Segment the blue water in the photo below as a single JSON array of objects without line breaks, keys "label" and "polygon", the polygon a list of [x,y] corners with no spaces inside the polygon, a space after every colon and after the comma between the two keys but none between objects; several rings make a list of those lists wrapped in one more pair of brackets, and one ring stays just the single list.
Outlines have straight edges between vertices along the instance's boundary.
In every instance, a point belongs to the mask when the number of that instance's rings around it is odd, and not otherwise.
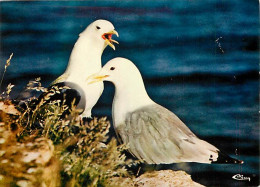
[{"label": "blue water", "polygon": [[[244,165],[173,164],[162,168],[182,169],[191,174],[194,180],[208,186],[257,186],[259,182],[259,127],[258,114],[259,106],[258,89],[259,47],[258,43],[259,29],[258,1],[249,0],[230,0],[192,1],[188,0],[140,1],[118,1],[64,2],[0,2],[0,60],[1,64],[0,71],[3,72],[5,60],[14,52],[14,56],[5,75],[2,90],[10,82],[15,85],[11,96],[15,98],[26,85],[28,81],[40,76],[45,87],[65,70],[71,50],[80,32],[93,21],[100,18],[110,20],[121,36],[117,39],[121,45],[116,46],[116,52],[108,47],[103,54],[102,58],[103,64],[111,58],[120,56],[129,58],[138,66],[143,76],[147,90],[151,98],[175,113],[200,137],[210,142],[235,157],[245,161]],[[104,92],[98,104],[93,110],[93,114],[97,116],[107,115],[111,120],[111,107],[114,91],[112,84],[106,83]],[[251,178],[250,182],[233,180],[232,176],[239,173]]]}]

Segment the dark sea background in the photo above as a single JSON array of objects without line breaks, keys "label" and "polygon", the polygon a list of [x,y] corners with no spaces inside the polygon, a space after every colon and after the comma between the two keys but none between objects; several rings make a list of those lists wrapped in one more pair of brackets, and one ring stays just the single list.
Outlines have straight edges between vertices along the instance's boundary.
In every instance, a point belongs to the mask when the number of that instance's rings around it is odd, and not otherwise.
[{"label": "dark sea background", "polygon": [[[173,164],[161,167],[174,170],[181,169],[187,171],[195,181],[208,186],[259,186],[259,180],[259,81],[259,46],[258,42],[259,30],[259,5],[257,0],[206,0],[183,0],[143,1],[77,1],[15,2],[0,2],[0,78],[4,70],[4,66],[11,53],[15,53],[6,72],[1,88],[2,92],[9,83],[15,84],[11,97],[16,98],[30,80],[41,77],[43,85],[47,86],[56,78],[64,72],[73,46],[79,35],[87,25],[97,19],[106,19],[112,22],[119,33],[120,37],[116,39],[121,44],[116,46],[116,52],[107,46],[102,57],[103,65],[112,58],[119,56],[129,58],[135,63],[142,73],[147,90],[152,99],[177,114],[195,134],[213,144],[233,157],[243,160],[244,165],[211,165],[194,163],[188,164]],[[97,105],[92,111],[94,116],[108,116],[111,120],[111,109],[114,89],[112,84],[106,83],[104,92]],[[251,179],[250,181],[239,181],[231,178],[236,174],[240,174]]]}]

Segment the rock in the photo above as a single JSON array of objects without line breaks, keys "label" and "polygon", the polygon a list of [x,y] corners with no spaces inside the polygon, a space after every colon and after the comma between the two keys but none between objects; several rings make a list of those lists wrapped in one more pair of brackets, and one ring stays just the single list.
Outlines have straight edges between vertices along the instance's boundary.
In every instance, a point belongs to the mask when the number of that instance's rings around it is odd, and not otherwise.
[{"label": "rock", "polygon": [[159,187],[157,186],[164,187],[188,187],[186,186],[193,187],[202,187],[204,186],[200,184],[193,181],[190,176],[186,172],[182,171],[162,170],[160,171],[154,171],[146,173],[142,175],[134,180],[135,186],[140,187]]},{"label": "rock", "polygon": [[20,115],[20,112],[14,107],[16,106],[12,104],[11,101],[7,101],[3,102],[5,101],[0,101],[0,110],[8,114],[19,115]]},{"label": "rock", "polygon": [[137,178],[125,178],[115,177],[110,179],[110,185],[113,186],[135,187],[202,187],[204,186],[198,183],[197,183],[192,180],[190,175],[183,171],[163,170],[159,171],[154,171],[148,172],[143,174]]},{"label": "rock", "polygon": [[60,185],[60,173],[59,162],[57,158],[55,157],[54,146],[51,140],[44,137],[38,138],[33,137],[27,140],[21,141],[23,142],[18,142],[13,133],[8,127],[8,125],[2,125],[3,130],[0,134],[0,139],[4,139],[6,141],[1,141],[0,148],[0,186],[9,186],[15,184],[22,187],[24,186],[28,187],[33,186],[42,186],[55,187]]}]

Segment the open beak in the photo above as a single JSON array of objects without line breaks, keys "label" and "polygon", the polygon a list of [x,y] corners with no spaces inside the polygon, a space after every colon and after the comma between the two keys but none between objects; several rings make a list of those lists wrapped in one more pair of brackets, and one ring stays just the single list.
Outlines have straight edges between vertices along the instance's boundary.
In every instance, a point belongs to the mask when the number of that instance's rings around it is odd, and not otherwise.
[{"label": "open beak", "polygon": [[110,76],[108,75],[101,75],[101,76],[97,74],[96,74],[89,76],[87,79],[88,84],[87,82],[88,85],[91,84],[102,81],[106,78]]},{"label": "open beak", "polygon": [[107,33],[104,33],[102,36],[102,37],[105,41],[105,43],[115,50],[115,45],[114,47],[113,43],[119,44],[117,41],[112,39],[112,35],[115,34],[118,38],[119,36],[119,35],[117,31],[115,30],[113,30]]}]

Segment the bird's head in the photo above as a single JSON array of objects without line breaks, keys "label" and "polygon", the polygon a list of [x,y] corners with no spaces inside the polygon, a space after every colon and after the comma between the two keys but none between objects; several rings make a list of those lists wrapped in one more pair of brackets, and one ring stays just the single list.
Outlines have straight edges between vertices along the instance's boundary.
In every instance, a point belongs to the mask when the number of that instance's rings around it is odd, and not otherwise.
[{"label": "bird's head", "polygon": [[125,58],[117,57],[107,62],[105,66],[101,69],[101,71],[95,74],[90,76],[88,79],[88,84],[90,84],[101,81],[109,81],[113,83],[117,86],[123,86],[126,84],[131,84],[135,85],[140,83],[142,84],[143,83],[141,74],[140,73],[138,69],[134,64],[134,63],[129,60]]},{"label": "bird's head", "polygon": [[96,42],[94,43],[99,42],[104,45],[104,48],[108,45],[115,50],[115,48],[114,43],[119,44],[117,41],[112,39],[112,36],[115,35],[118,37],[119,37],[119,35],[117,31],[115,29],[112,23],[106,20],[96,20],[87,27],[80,35],[81,36],[85,36],[83,35],[89,36],[90,34],[95,41]]},{"label": "bird's head", "polygon": [[127,59],[118,57],[109,61],[99,72],[95,74],[90,76],[87,80],[87,84],[91,84],[97,82],[103,81],[107,81],[111,82],[115,85],[117,98],[116,96],[113,102],[119,102],[122,107],[125,108],[125,111],[130,112],[136,109],[144,106],[149,105],[154,103],[150,98],[147,93],[145,87],[141,74],[138,69],[134,64],[134,63]]}]

